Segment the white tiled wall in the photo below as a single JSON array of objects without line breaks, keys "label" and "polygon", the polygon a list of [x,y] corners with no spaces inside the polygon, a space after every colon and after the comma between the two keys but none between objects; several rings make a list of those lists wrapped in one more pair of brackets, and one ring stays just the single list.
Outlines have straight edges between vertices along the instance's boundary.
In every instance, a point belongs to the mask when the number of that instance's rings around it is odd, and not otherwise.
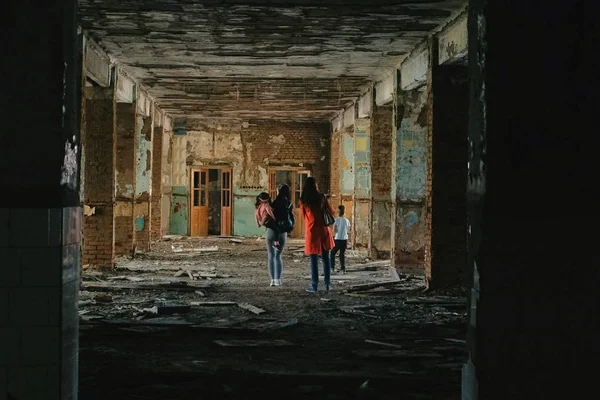
[{"label": "white tiled wall", "polygon": [[77,359],[78,337],[77,299],[79,276],[79,259],[81,231],[81,209],[77,207],[46,209],[0,209],[0,400],[9,395],[21,400],[77,399]]}]

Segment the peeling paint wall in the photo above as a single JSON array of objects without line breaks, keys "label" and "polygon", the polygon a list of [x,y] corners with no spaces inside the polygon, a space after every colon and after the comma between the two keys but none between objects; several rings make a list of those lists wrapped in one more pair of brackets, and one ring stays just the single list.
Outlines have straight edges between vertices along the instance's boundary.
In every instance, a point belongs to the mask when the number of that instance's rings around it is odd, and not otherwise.
[{"label": "peeling paint wall", "polygon": [[397,101],[398,105],[396,112],[396,132],[392,147],[393,147],[395,192],[395,209],[393,217],[394,229],[393,257],[394,265],[398,267],[423,267],[426,238],[426,206],[425,202],[427,178],[428,156],[428,111],[426,86],[412,90],[399,92]]},{"label": "peeling paint wall", "polygon": [[150,202],[152,175],[152,149],[153,123],[151,115],[147,117],[138,114],[136,121],[136,136],[137,140],[136,155],[135,201],[134,209],[135,242],[138,249],[146,251],[149,250],[150,240],[150,218],[151,214],[150,207]]},{"label": "peeling paint wall", "polygon": [[353,126],[343,130],[341,136],[341,152],[340,159],[341,169],[340,167],[341,174],[340,189],[343,196],[351,196],[354,194],[355,180],[355,161],[354,138],[354,130]]},{"label": "peeling paint wall", "polygon": [[[244,236],[264,235],[264,228],[258,228],[254,219],[254,204],[256,195],[262,191],[268,191],[269,181],[269,168],[292,168],[309,170],[316,179],[322,192],[328,192],[330,183],[330,123],[288,123],[268,121],[250,121],[248,129],[237,125],[207,125],[188,131],[185,136],[175,137],[174,154],[178,153],[178,159],[174,159],[173,178],[175,182],[183,183],[175,196],[175,185],[173,193],[173,212],[171,227],[171,233],[175,228],[179,232],[188,231],[189,215],[182,213],[181,208],[189,202],[188,178],[190,169],[201,166],[216,167],[228,167],[232,169],[233,191],[233,234]],[[181,164],[180,158],[184,158],[185,170],[181,171]],[[185,181],[180,178],[185,174]],[[176,202],[179,206],[175,209]]]},{"label": "peeling paint wall", "polygon": [[424,89],[423,91],[412,91],[410,95],[405,95],[403,100],[405,113],[401,118],[400,126],[397,130],[396,143],[398,151],[396,165],[396,195],[402,201],[421,201],[425,195],[425,190],[427,167],[427,122],[422,113],[426,100]]},{"label": "peeling paint wall", "polygon": [[152,159],[151,155],[152,151],[152,118],[139,115],[137,116],[136,131],[137,140],[136,155],[136,184],[135,191],[136,197],[142,196],[145,193],[149,193],[151,185],[151,165]]},{"label": "peeling paint wall", "polygon": [[359,247],[370,248],[371,234],[371,175],[370,154],[371,150],[370,119],[365,118],[355,119],[354,132],[354,152],[355,168],[354,175],[355,179],[354,190],[353,224],[354,228],[354,246]]},{"label": "peeling paint wall", "polygon": [[163,136],[162,161],[162,170],[161,174],[162,182],[161,205],[162,221],[161,231],[163,236],[168,234],[170,225],[171,215],[172,183],[172,139],[173,133],[165,129]]},{"label": "peeling paint wall", "polygon": [[171,210],[170,233],[176,235],[185,235],[189,234],[188,206],[189,190],[189,178],[187,174],[186,163],[186,149],[187,137],[184,135],[174,135],[172,143],[172,185]]}]

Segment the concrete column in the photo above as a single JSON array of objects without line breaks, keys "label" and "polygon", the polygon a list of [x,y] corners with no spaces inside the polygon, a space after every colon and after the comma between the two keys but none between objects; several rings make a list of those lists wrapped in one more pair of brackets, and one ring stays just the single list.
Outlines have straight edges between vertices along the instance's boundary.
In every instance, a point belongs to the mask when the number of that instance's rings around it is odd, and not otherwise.
[{"label": "concrete column", "polygon": [[469,86],[466,65],[441,65],[433,67],[432,75],[433,83],[432,157],[431,234],[432,251],[430,269],[427,278],[431,287],[438,287],[463,283],[467,252],[467,229],[466,200],[465,196],[467,181],[468,145],[467,139],[468,130]]},{"label": "concrete column", "polygon": [[152,152],[153,122],[152,115],[144,116],[138,112],[136,119],[136,167],[134,209],[134,223],[135,233],[134,238],[136,250],[148,251],[150,242],[151,218],[151,210],[150,206],[152,175]]},{"label": "concrete column", "polygon": [[77,298],[79,279],[82,212],[79,197],[81,89],[81,60],[82,38],[76,34],[76,1],[24,3],[4,9],[4,29],[12,34],[6,36],[4,44],[11,49],[20,49],[4,60],[0,67],[0,75],[5,77],[0,98],[0,116],[3,122],[0,132],[0,186],[2,193],[0,197],[0,398],[26,400],[77,399],[78,359],[78,329]]},{"label": "concrete column", "polygon": [[353,211],[354,239],[353,244],[355,248],[371,249],[371,243],[371,158],[370,154],[371,150],[371,131],[370,119],[366,118],[356,118],[354,125],[354,193],[353,200],[354,204]]},{"label": "concrete column", "polygon": [[430,66],[428,75],[428,102],[429,114],[427,182],[426,187],[427,207],[425,273],[428,287],[432,288],[459,284],[463,282],[467,253],[466,191],[467,177],[467,160],[468,110],[469,104],[467,67],[463,65],[438,65],[438,42],[432,39],[430,47]]},{"label": "concrete column", "polygon": [[397,93],[395,123],[393,139],[391,148],[393,165],[392,172],[392,193],[394,204],[392,216],[393,238],[392,246],[393,250],[392,265],[397,268],[422,268],[424,263],[425,243],[425,217],[426,213],[425,198],[426,181],[427,177],[428,133],[427,115],[428,111],[426,87],[422,87]]},{"label": "concrete column", "polygon": [[[354,162],[354,132],[353,127],[347,127],[340,130],[339,176],[340,198],[340,204],[345,205],[345,215],[353,225],[354,217],[354,199],[353,201],[355,180],[354,171],[355,167]],[[354,246],[354,227],[352,226],[349,235],[349,245]]]},{"label": "concrete column", "polygon": [[341,147],[341,136],[342,134],[338,129],[332,133],[330,148],[330,181],[329,183],[330,193],[332,197],[330,201],[332,205],[337,205],[341,204],[340,174],[341,175],[340,169]]},{"label": "concrete column", "polygon": [[114,204],[116,137],[116,126],[115,122],[116,106],[113,88],[87,87],[85,91],[85,129],[84,133],[85,149],[85,185],[83,202],[86,209],[86,215],[84,219],[83,263],[94,266],[111,268],[114,264]]},{"label": "concrete column", "polygon": [[136,169],[136,142],[137,138],[135,133],[136,119],[136,105],[131,103],[118,103],[116,107],[117,130],[116,143],[116,149],[115,200],[114,218],[115,240],[115,256],[132,255],[134,239],[134,213],[133,215]]},{"label": "concrete column", "polygon": [[478,1],[469,2],[469,77],[471,83],[469,121],[468,217],[469,247],[468,269],[469,307],[468,343],[470,359],[463,369],[463,399],[554,398],[582,398],[598,385],[586,367],[600,355],[598,308],[600,303],[597,240],[598,215],[597,208],[596,137],[585,126],[593,126],[599,90],[597,78],[598,64],[591,55],[597,47],[596,16],[580,2],[565,3],[562,7],[543,7],[543,2],[537,1],[506,7],[506,1]]},{"label": "concrete column", "polygon": [[379,106],[374,105],[371,117],[371,149],[370,153],[372,202],[371,206],[370,253],[372,258],[389,258],[392,250],[392,227],[391,223],[392,205],[391,191],[392,179],[390,172],[392,165],[391,152],[392,154],[393,104]]},{"label": "concrete column", "polygon": [[186,146],[187,142],[185,132],[180,130],[174,132],[173,141],[172,186],[171,214],[170,233],[176,235],[185,235],[189,234],[188,200],[189,200],[189,178],[187,174],[186,156],[187,156]]},{"label": "concrete column", "polygon": [[172,176],[173,148],[173,134],[172,130],[168,130],[165,128],[163,132],[163,146],[162,155],[163,159],[162,164],[162,186],[161,209],[161,237],[170,233],[171,209],[172,208],[171,203],[173,179]]},{"label": "concrete column", "polygon": [[154,241],[162,239],[162,196],[163,192],[162,188],[163,184],[162,175],[164,129],[161,122],[160,125],[155,124],[154,128],[152,144],[152,170],[151,213],[151,219],[150,240]]}]

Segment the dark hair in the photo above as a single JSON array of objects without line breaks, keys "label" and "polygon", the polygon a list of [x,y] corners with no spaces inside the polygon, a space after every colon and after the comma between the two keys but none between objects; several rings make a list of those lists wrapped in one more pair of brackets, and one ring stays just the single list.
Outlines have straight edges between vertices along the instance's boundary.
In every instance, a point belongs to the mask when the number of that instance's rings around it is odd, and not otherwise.
[{"label": "dark hair", "polygon": [[342,215],[344,215],[345,211],[345,206],[343,205],[339,205],[338,208],[340,217]]},{"label": "dark hair", "polygon": [[280,184],[278,187],[278,191],[276,199],[284,198],[288,200],[292,199],[291,198],[291,192],[290,187],[286,184]]},{"label": "dark hair", "polygon": [[316,208],[321,207],[323,200],[322,194],[318,191],[315,178],[313,177],[308,177],[305,181],[303,187],[300,199],[302,203],[306,206],[310,208]]},{"label": "dark hair", "polygon": [[266,192],[261,192],[260,194],[256,196],[255,208],[256,207],[257,207],[264,201],[270,201],[270,195]]}]

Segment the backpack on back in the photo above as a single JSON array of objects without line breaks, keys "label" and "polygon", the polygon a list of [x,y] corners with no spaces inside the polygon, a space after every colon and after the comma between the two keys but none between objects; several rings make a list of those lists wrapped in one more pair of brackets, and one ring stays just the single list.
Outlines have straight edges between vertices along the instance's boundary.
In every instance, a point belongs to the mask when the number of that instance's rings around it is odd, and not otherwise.
[{"label": "backpack on back", "polygon": [[274,213],[278,227],[279,231],[282,232],[289,233],[293,231],[295,223],[292,204],[288,201],[284,204],[277,202],[274,205]]}]

